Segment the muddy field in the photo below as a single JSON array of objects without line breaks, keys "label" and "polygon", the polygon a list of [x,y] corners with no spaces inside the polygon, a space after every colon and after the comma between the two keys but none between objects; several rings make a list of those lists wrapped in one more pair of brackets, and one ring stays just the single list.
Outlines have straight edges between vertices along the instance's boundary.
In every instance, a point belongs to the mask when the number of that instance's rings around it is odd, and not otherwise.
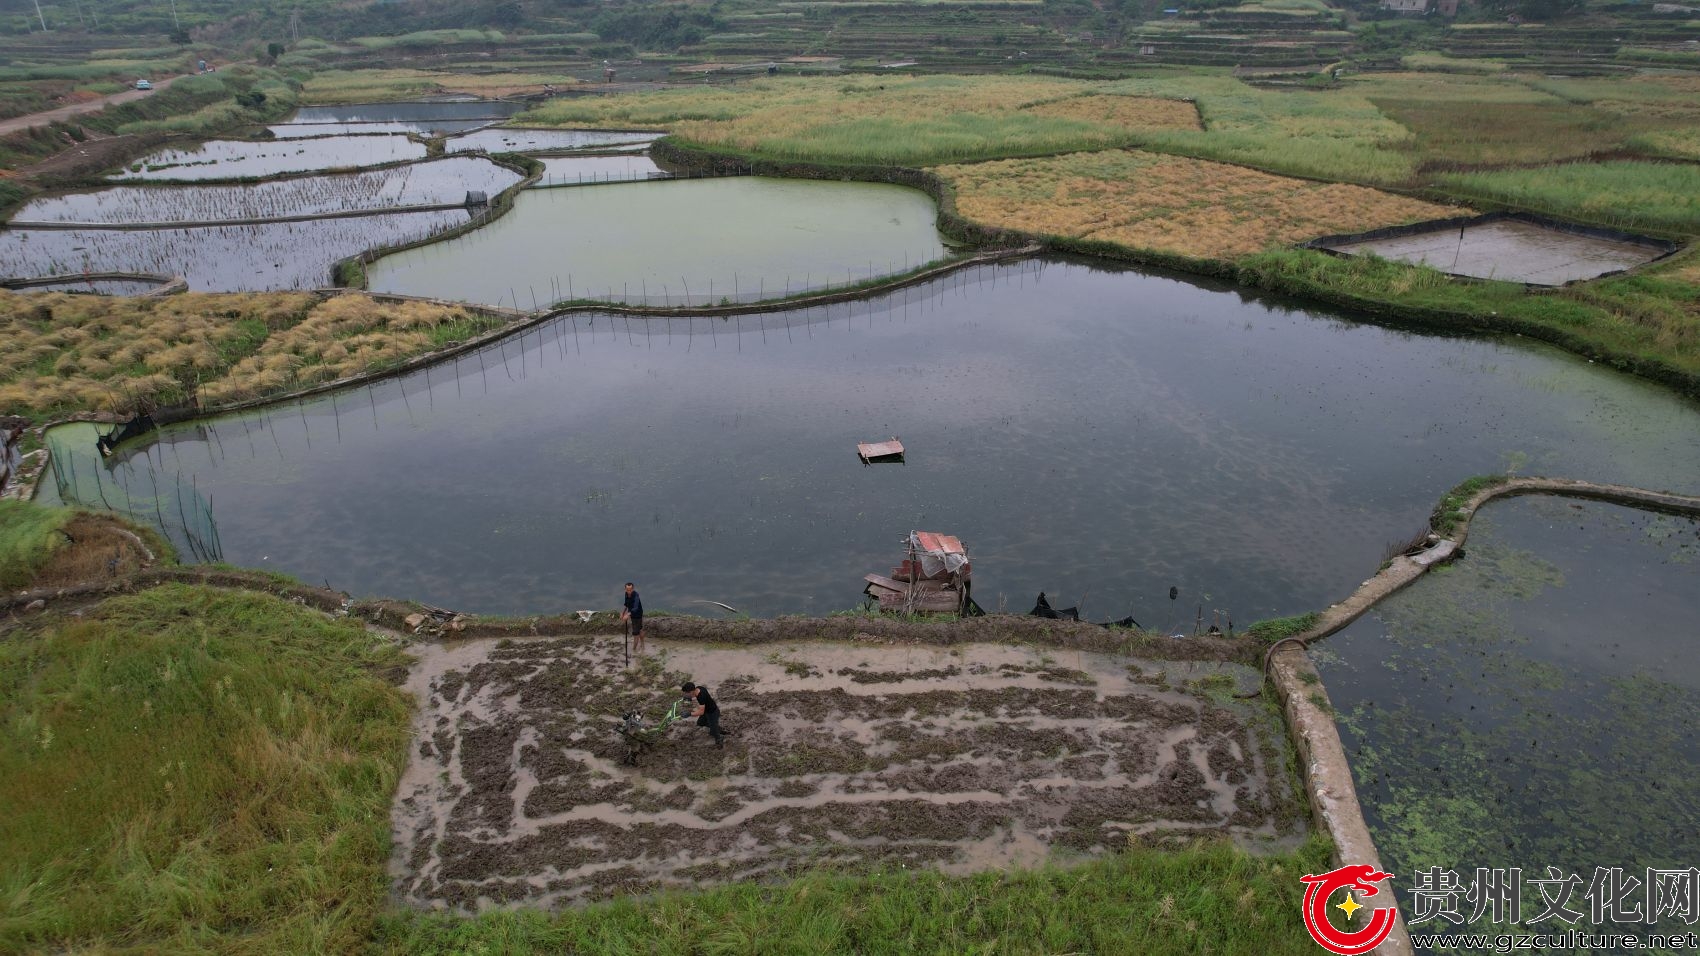
[{"label": "muddy field", "polygon": [[[1145,661],[1104,654],[992,644],[931,648],[873,644],[789,644],[733,649],[674,643],[622,671],[620,639],[575,637],[423,644],[408,686],[421,703],[414,746],[393,813],[396,892],[407,904],[467,912],[500,905],[569,903],[672,888],[784,876],[807,868],[936,867],[955,874],[1113,851],[1133,838],[1208,831],[1250,840],[1293,837],[1303,818],[1278,719],[1260,700],[1238,701],[1231,694],[1258,685],[1255,670],[1234,663]],[[708,686],[722,707],[728,745],[719,750],[693,721],[682,722],[635,768],[624,765],[616,715],[637,708],[656,721],[675,699],[685,678]]]}]

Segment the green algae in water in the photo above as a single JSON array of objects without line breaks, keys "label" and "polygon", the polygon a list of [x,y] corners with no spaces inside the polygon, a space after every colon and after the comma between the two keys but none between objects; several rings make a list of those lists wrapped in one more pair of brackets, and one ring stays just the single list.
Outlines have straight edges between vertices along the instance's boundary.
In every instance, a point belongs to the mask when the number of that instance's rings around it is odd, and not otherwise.
[{"label": "green algae in water", "polygon": [[1700,750],[1691,716],[1700,704],[1700,672],[1693,655],[1699,606],[1692,555],[1700,545],[1700,522],[1602,504],[1532,497],[1491,505],[1475,520],[1464,560],[1426,577],[1326,644],[1330,653],[1319,662],[1334,701],[1366,815],[1386,868],[1405,886],[1419,870],[1438,865],[1468,877],[1476,867],[1523,867],[1526,876],[1550,865],[1588,878],[1596,867],[1687,867],[1700,862]]}]

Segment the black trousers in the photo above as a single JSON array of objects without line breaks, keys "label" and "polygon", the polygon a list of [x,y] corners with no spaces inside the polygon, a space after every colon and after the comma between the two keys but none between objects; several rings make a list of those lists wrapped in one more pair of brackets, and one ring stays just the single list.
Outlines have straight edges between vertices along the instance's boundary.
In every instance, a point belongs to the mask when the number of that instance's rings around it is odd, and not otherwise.
[{"label": "black trousers", "polygon": [[715,712],[702,715],[698,719],[698,724],[708,729],[709,733],[716,743],[720,742],[723,736],[723,732],[719,725],[719,713]]}]

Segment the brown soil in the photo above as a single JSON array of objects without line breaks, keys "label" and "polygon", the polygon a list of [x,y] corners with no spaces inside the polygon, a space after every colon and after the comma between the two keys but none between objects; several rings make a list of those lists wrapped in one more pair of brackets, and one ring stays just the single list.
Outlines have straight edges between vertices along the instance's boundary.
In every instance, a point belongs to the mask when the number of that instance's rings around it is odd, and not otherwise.
[{"label": "brown soil", "polygon": [[111,517],[89,514],[77,514],[60,531],[67,539],[64,545],[54,550],[49,559],[29,585],[31,589],[47,588],[118,579],[151,565],[136,535]]},{"label": "brown soil", "polygon": [[[622,670],[620,638],[543,637],[417,645],[421,658],[407,684],[421,702],[414,749],[394,807],[394,875],[399,895],[413,905],[469,912],[503,904],[560,904],[704,884],[777,878],[824,865],[841,872],[890,865],[935,867],[958,873],[1110,851],[1152,832],[1207,831],[1246,837],[1284,835],[1281,808],[1293,792],[1282,758],[1257,742],[1281,737],[1248,729],[1278,719],[1261,706],[1134,683],[1125,656],[1063,651],[1058,662],[1031,648],[992,644],[922,647],[793,643],[779,649],[676,646]],[[708,685],[722,706],[728,746],[719,750],[689,719],[675,725],[635,769],[622,763],[626,748],[614,729],[618,715],[634,709],[659,719],[686,678]],[[1227,673],[1241,687],[1257,686],[1257,672],[1234,663],[1141,661],[1177,680]]]}]

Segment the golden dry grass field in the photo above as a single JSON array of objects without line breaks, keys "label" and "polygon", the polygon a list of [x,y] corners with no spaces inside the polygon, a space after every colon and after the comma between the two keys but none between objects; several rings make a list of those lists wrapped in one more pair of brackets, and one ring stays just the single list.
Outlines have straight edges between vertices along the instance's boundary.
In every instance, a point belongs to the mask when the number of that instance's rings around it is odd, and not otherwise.
[{"label": "golden dry grass field", "polygon": [[1465,213],[1462,209],[1426,202],[1360,186],[1320,183],[1278,176],[1228,164],[1132,150],[1113,150],[1043,158],[954,165],[936,169],[954,188],[959,213],[987,225],[1049,235],[1100,240],[1202,259],[1231,259],[1326,234],[1358,231]]},{"label": "golden dry grass field", "polygon": [[579,83],[577,79],[564,73],[502,72],[485,74],[447,73],[413,69],[390,69],[386,70],[334,70],[316,74],[306,82],[302,90],[302,104],[329,104],[404,100],[424,95],[463,93],[489,98],[528,93],[541,93],[545,84],[560,87]]},{"label": "golden dry grass field", "polygon": [[76,410],[127,412],[140,408],[186,401],[198,390],[201,401],[209,405],[270,395],[386,367],[498,324],[458,309],[422,303],[382,304],[355,292],[321,301],[300,293],[236,294],[190,294],[154,299],[0,291],[0,413],[41,415]]}]

